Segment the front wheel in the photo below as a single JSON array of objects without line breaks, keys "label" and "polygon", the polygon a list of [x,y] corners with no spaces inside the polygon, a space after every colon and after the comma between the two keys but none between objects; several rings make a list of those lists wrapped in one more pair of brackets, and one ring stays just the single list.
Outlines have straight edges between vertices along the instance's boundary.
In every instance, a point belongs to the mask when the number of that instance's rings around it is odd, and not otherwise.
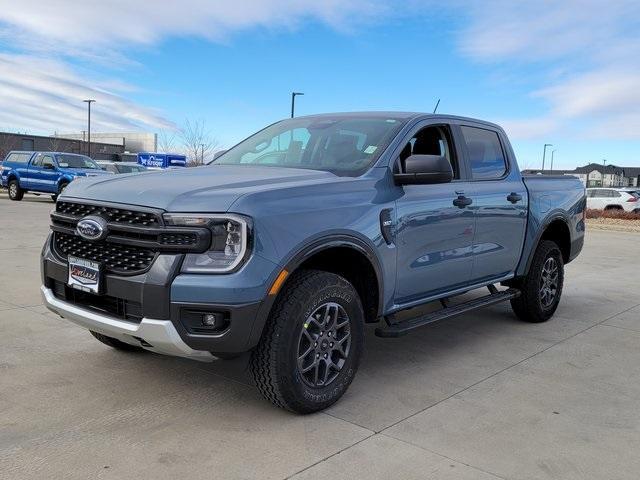
[{"label": "front wheel", "polygon": [[14,201],[21,201],[24,195],[24,190],[20,186],[18,180],[13,179],[9,182],[8,187],[8,194],[10,199]]},{"label": "front wheel", "polygon": [[250,368],[257,387],[265,398],[280,407],[299,413],[311,413],[327,408],[342,396],[355,376],[362,352],[364,315],[359,297],[355,289],[345,278],[332,273],[310,270],[293,273],[277,300],[259,343],[252,353]]},{"label": "front wheel", "polygon": [[521,291],[521,295],[511,301],[512,308],[517,316],[522,320],[535,323],[545,322],[551,318],[557,309],[562,294],[564,275],[564,261],[560,250],[555,242],[545,240],[538,245],[528,273],[518,286]]}]

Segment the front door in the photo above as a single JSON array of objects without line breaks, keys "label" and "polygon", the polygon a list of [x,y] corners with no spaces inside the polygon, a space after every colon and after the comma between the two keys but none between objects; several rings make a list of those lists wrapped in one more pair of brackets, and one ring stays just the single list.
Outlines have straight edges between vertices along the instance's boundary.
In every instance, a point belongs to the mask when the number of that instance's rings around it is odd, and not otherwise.
[{"label": "front door", "polygon": [[401,170],[403,159],[412,154],[444,155],[451,161],[454,172],[454,181],[446,184],[420,185],[406,185],[399,188],[402,192],[396,203],[397,211],[396,243],[397,247],[397,275],[395,301],[396,305],[407,304],[468,284],[472,270],[473,254],[472,250],[475,218],[473,210],[466,206],[456,206],[453,202],[459,198],[474,198],[473,184],[467,181],[465,169],[460,169],[459,152],[454,144],[450,126],[438,124],[420,127],[408,139],[400,155],[399,164]]}]

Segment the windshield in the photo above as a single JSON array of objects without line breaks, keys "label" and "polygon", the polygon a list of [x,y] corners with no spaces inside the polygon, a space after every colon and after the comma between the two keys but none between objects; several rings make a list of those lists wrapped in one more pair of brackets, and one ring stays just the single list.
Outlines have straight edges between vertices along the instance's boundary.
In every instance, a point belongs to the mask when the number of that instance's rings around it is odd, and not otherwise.
[{"label": "windshield", "polygon": [[404,124],[404,119],[391,117],[344,116],[323,116],[286,120],[270,126],[245,140],[213,161],[219,165],[254,165],[313,169],[327,171],[344,176],[355,176],[364,173],[381,154]]},{"label": "windshield", "polygon": [[57,155],[57,159],[59,167],[63,168],[80,169],[94,169],[101,170],[101,167],[93,160],[87,156],[79,155],[59,154],[61,155]]}]

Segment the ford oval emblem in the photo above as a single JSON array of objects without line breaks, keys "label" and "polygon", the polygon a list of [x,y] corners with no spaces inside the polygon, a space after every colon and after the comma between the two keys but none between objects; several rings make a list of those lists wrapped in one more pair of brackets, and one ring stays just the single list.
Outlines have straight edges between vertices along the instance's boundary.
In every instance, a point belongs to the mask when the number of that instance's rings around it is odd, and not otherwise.
[{"label": "ford oval emblem", "polygon": [[97,216],[88,216],[77,222],[76,231],[79,236],[87,240],[96,241],[104,239],[108,233],[107,222],[104,218]]}]

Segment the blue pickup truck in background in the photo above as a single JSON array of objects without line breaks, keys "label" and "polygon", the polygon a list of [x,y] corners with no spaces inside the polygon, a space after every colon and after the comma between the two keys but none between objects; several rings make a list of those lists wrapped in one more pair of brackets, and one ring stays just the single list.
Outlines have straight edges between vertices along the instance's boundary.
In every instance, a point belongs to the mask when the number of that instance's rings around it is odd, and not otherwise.
[{"label": "blue pickup truck in background", "polygon": [[[564,266],[579,255],[585,238],[585,187],[575,176],[522,176],[506,133],[495,124],[469,118],[415,113],[374,112],[317,115],[284,120],[265,128],[216,158],[209,166],[72,182],[58,201],[51,215],[51,233],[42,252],[42,294],[47,308],[89,330],[101,342],[119,350],[143,350],[207,361],[251,351],[249,367],[259,391],[274,404],[303,414],[324,409],[340,398],[355,376],[364,346],[366,324],[376,323],[375,335],[392,339],[438,321],[501,302],[510,302],[515,316],[527,322],[545,322],[552,317],[560,301],[564,282]],[[372,389],[378,380],[373,364],[369,372]],[[488,290],[485,295],[462,295],[482,287]],[[412,353],[388,350],[391,359]]]},{"label": "blue pickup truck in background", "polygon": [[51,194],[53,200],[77,177],[87,177],[113,174],[102,170],[97,163],[87,156],[69,153],[53,152],[11,151],[2,163],[0,177],[2,186],[8,189],[10,200],[20,201],[26,192]]}]

